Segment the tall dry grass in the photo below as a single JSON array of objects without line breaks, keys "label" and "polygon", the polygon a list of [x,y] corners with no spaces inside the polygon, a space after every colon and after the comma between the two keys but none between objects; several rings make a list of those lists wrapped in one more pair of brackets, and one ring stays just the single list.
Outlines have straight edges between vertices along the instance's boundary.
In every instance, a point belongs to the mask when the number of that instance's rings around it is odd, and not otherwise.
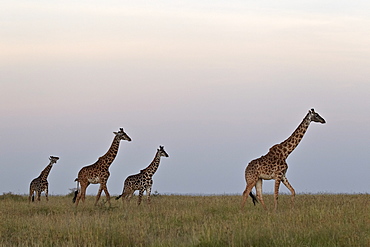
[{"label": "tall dry grass", "polygon": [[148,206],[145,202],[138,208],[134,197],[130,204],[122,205],[122,201],[112,201],[112,206],[102,205],[93,207],[94,197],[88,197],[84,205],[80,204],[76,210],[69,196],[51,196],[49,203],[42,197],[41,203],[28,204],[27,197],[9,194],[0,195],[0,246],[7,246],[321,246],[370,246],[370,214],[369,207],[370,195],[366,194],[354,195],[297,195],[294,211],[290,209],[290,195],[281,195],[279,199],[279,208],[277,212],[273,212],[273,195],[266,195],[266,204],[270,207],[269,211],[264,211],[260,205],[254,206],[250,201],[245,208],[241,210],[241,196],[220,195],[212,196],[158,195],[152,198],[152,205]]}]

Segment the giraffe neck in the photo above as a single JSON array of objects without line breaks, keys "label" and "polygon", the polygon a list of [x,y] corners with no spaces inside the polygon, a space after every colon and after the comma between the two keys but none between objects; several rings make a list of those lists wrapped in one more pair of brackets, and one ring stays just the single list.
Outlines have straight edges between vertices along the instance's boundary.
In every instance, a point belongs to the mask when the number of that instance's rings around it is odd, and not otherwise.
[{"label": "giraffe neck", "polygon": [[53,165],[53,164],[51,161],[48,166],[46,166],[42,172],[41,171],[39,178],[40,176],[41,180],[47,180],[47,178],[50,172]]},{"label": "giraffe neck", "polygon": [[98,162],[100,162],[102,166],[106,166],[108,168],[112,163],[117,155],[119,147],[120,142],[120,138],[116,136],[115,137],[108,151],[103,156],[99,158]]},{"label": "giraffe neck", "polygon": [[157,170],[159,166],[160,162],[160,160],[161,156],[160,156],[159,152],[157,152],[153,160],[150,164],[149,166],[142,170],[141,169],[141,173],[144,173],[148,174],[151,178]]},{"label": "giraffe neck", "polygon": [[283,155],[286,159],[292,151],[296,148],[302,139],[308,128],[311,122],[311,117],[309,113],[305,116],[305,117],[300,124],[292,134],[291,136],[281,143],[277,145],[282,152]]}]

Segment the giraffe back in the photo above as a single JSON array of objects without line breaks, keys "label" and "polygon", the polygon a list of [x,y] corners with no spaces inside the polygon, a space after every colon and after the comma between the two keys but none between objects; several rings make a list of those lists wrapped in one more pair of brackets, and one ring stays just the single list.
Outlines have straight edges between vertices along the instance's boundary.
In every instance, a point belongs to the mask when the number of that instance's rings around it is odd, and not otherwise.
[{"label": "giraffe back", "polygon": [[33,179],[30,184],[30,190],[38,192],[40,192],[40,193],[44,191],[48,188],[48,181],[46,180],[42,180],[41,177],[36,177],[38,178]]},{"label": "giraffe back", "polygon": [[142,173],[143,172],[133,175],[127,177],[124,183],[124,191],[129,191],[144,190],[149,187],[152,186],[153,183],[152,176],[151,176],[147,173]]},{"label": "giraffe back", "polygon": [[103,160],[99,159],[97,162],[91,165],[83,167],[79,172],[78,174],[78,178],[76,180],[81,182],[82,181],[88,182],[94,184],[101,183],[102,181],[106,181],[109,177],[110,176],[109,167],[102,164]]},{"label": "giraffe back", "polygon": [[288,168],[287,163],[286,165],[285,159],[282,159],[277,156],[273,153],[270,153],[270,152],[265,155],[257,159],[251,161],[246,168],[245,173],[247,180],[249,180],[253,181],[260,178],[267,180],[274,179],[281,176],[285,174]]}]

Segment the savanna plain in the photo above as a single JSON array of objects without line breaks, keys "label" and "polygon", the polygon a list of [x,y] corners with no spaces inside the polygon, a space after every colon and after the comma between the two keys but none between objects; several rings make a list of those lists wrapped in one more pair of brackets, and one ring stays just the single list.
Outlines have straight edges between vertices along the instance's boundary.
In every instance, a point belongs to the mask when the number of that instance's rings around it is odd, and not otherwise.
[{"label": "savanna plain", "polygon": [[121,200],[116,201],[112,196],[110,208],[102,196],[99,206],[94,206],[95,197],[90,196],[76,208],[72,203],[72,196],[49,196],[48,203],[43,196],[40,202],[28,204],[28,196],[5,193],[0,196],[0,246],[7,246],[321,246],[370,246],[370,194],[300,194],[296,196],[295,208],[290,208],[290,195],[280,195],[279,200],[279,209],[273,212],[273,195],[265,195],[265,202],[268,207],[266,212],[258,203],[255,207],[249,199],[244,209],[241,209],[241,195],[216,195],[200,196],[178,195],[154,195],[149,206],[144,199],[141,205],[137,206],[137,197],[132,198],[131,202],[123,205]]}]

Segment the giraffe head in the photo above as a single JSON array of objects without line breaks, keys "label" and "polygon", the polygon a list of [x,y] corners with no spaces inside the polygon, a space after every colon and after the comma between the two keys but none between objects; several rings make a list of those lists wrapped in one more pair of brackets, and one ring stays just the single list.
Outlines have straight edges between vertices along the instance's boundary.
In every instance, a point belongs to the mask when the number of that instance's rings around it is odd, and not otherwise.
[{"label": "giraffe head", "polygon": [[313,108],[310,111],[309,109],[309,113],[311,121],[321,123],[323,124],[327,122],[316,112],[315,112]]},{"label": "giraffe head", "polygon": [[59,157],[51,156],[50,155],[49,159],[52,164],[56,163],[59,159]]},{"label": "giraffe head", "polygon": [[156,150],[158,151],[160,156],[166,157],[170,157],[169,156],[165,150],[164,151],[164,146],[159,146],[159,149]]},{"label": "giraffe head", "polygon": [[119,128],[121,129],[117,132],[113,132],[120,140],[124,140],[131,141],[131,138],[124,132],[123,128]]}]

